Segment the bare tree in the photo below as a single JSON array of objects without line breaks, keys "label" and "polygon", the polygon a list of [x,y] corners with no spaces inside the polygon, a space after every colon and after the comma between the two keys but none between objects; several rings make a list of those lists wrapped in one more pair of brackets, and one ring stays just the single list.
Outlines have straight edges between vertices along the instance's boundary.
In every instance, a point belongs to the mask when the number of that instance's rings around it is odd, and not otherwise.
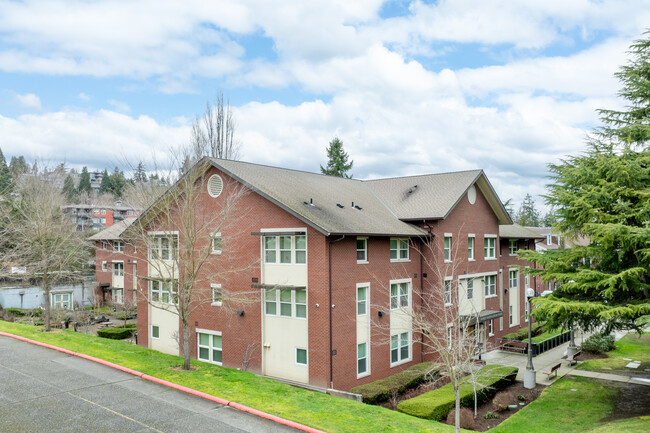
[{"label": "bare tree", "polygon": [[206,196],[215,190],[208,191],[208,187],[214,188],[206,174],[211,165],[205,157],[184,175],[137,220],[129,227],[124,236],[128,241],[136,244],[139,253],[136,258],[146,262],[149,272],[145,284],[138,284],[138,292],[151,306],[171,313],[180,319],[180,336],[185,369],[190,369],[190,318],[195,311],[206,304],[218,302],[225,308],[247,302],[259,302],[259,292],[233,291],[210,285],[215,281],[227,281],[228,275],[243,271],[255,265],[257,260],[242,264],[240,258],[245,256],[237,251],[237,242],[230,242],[228,237],[220,234],[241,233],[247,210],[238,204],[249,191],[241,184],[219,178],[219,205],[211,208],[205,205]]},{"label": "bare tree", "polygon": [[7,198],[1,203],[0,214],[0,262],[5,266],[17,266],[24,267],[26,272],[19,274],[6,274],[10,278],[34,279],[39,281],[44,293],[45,322],[47,331],[50,331],[50,292],[52,287],[62,282],[76,279],[88,256],[89,246],[72,221],[63,215],[62,210],[65,200],[59,188],[51,183],[43,180],[36,176],[24,176],[19,180],[14,196]]},{"label": "bare tree", "polygon": [[239,150],[240,144],[235,138],[236,123],[234,117],[229,101],[224,99],[223,93],[219,92],[216,97],[214,104],[207,102],[205,112],[194,120],[192,126],[191,144],[192,158],[191,162],[197,161],[204,156],[208,156],[223,159],[229,159],[234,160],[239,158]]}]

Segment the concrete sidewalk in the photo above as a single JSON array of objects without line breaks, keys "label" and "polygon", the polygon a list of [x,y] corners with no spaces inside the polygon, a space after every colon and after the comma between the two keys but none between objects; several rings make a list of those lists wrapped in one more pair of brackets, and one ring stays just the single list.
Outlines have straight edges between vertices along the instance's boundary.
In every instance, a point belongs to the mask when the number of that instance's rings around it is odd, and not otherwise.
[{"label": "concrete sidewalk", "polygon": [[[582,363],[580,362],[571,367],[567,361],[562,359],[568,348],[568,342],[559,346],[533,358],[532,362],[536,372],[536,383],[548,386],[557,380],[554,373],[549,378],[542,372],[559,363],[561,365],[557,373],[557,377],[562,377],[570,373],[574,375],[614,381],[630,383],[650,386],[650,380],[644,378],[640,378],[604,373],[576,370],[576,367]],[[517,379],[522,382],[527,363],[527,355],[523,354],[495,350],[482,355],[482,359],[488,364],[496,364],[519,367]],[[575,343],[579,346],[590,334],[578,330],[575,333]],[[626,334],[617,335],[617,340]]]}]

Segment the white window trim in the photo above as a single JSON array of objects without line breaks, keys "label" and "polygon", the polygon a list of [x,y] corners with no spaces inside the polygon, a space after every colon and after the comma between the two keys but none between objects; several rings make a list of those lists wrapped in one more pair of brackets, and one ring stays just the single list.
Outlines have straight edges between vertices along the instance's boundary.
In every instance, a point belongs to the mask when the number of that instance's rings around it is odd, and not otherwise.
[{"label": "white window trim", "polygon": [[494,328],[493,321],[492,319],[488,321],[488,336],[494,336]]},{"label": "white window trim", "polygon": [[101,264],[101,271],[104,272],[108,272],[107,261],[102,261]]},{"label": "white window trim", "polygon": [[[370,344],[367,340],[363,342],[357,342],[357,379],[359,379],[365,377],[370,376],[371,373],[370,368]],[[365,355],[366,363],[366,371],[362,373],[358,373],[358,363],[359,359],[358,354],[358,347],[361,343],[366,345],[366,357]]]},{"label": "white window trim", "polygon": [[[399,237],[391,237],[389,240],[389,258],[391,249],[390,246],[390,241],[395,240],[397,240],[397,256],[399,256],[395,259],[390,258],[390,262],[394,263],[399,262],[405,263],[406,262],[410,262],[410,240],[409,238]],[[400,242],[400,240],[406,240],[406,244],[407,258],[399,258],[401,249],[399,248]]]},{"label": "white window trim", "polygon": [[[294,355],[294,361],[295,365],[302,367],[308,367],[309,365],[309,353],[307,348],[303,347],[296,346],[295,348]],[[305,350],[306,356],[306,361],[304,364],[298,362],[298,350]]]},{"label": "white window trim", "polygon": [[[407,278],[403,279],[391,280],[389,282],[389,310],[400,310],[407,309],[411,308],[412,304],[412,278]],[[398,295],[397,293],[398,304],[396,308],[391,308],[390,298],[391,296],[390,289],[393,284],[400,284],[402,283],[408,283],[408,305],[404,307],[400,306],[400,301],[399,286],[398,289]]]},{"label": "white window trim", "polygon": [[[453,298],[453,277],[445,277],[444,280],[444,295],[443,293],[445,303],[443,304],[446,306],[450,306],[454,304],[452,304]],[[449,289],[450,287],[449,294],[449,302],[446,302],[447,290],[446,291],[447,284],[449,281]]]},{"label": "white window trim", "polygon": [[468,261],[472,262],[477,260],[476,259],[475,256],[476,242],[475,238],[476,238],[475,234],[471,233],[467,235],[468,239],[468,244],[470,237],[473,241],[472,248],[472,256],[470,259],[469,254],[469,244],[468,247]]},{"label": "white window trim", "polygon": [[[222,249],[216,250],[212,247],[214,246],[213,242],[215,238],[217,238],[221,239],[221,243],[223,240],[221,236],[221,232],[217,232],[215,233],[211,233],[210,238],[210,254],[213,254],[218,255],[222,254]],[[223,248],[223,243],[222,243],[221,248]]]},{"label": "white window trim", "polygon": [[[152,237],[163,236],[176,236],[178,242],[180,243],[179,235],[179,231],[148,231],[147,236],[150,240]],[[153,248],[149,248],[148,255],[149,259],[154,260],[158,260],[166,262],[170,262],[176,260],[178,252],[174,250],[174,246],[169,248],[171,253],[169,259],[157,259],[153,258],[152,253]],[[174,245],[178,249],[180,245]],[[148,244],[151,242],[148,239]],[[146,245],[149,247],[151,245]]]},{"label": "white window trim", "polygon": [[[390,365],[391,368],[407,363],[412,361],[413,354],[412,349],[413,349],[412,338],[412,331],[407,331],[403,332],[398,332],[390,336],[392,340],[393,335],[398,335],[398,348],[397,346],[398,354],[398,358],[401,351],[400,338],[401,334],[407,333],[408,345],[409,350],[409,354],[408,358],[396,361],[395,363],[391,362]],[[389,358],[392,362],[391,353],[393,348],[389,346]]]},{"label": "white window trim", "polygon": [[[369,300],[370,296],[370,283],[368,282],[366,283],[356,283],[355,298],[356,301],[355,306],[356,316],[367,316],[369,313],[369,308],[370,304]],[[359,300],[358,297],[358,289],[364,287],[366,288],[365,313],[363,314],[359,314],[358,311]]]},{"label": "white window trim", "polygon": [[[214,289],[222,289],[222,285],[220,284],[212,283],[210,284],[212,301],[211,305],[214,306],[222,306],[222,300],[220,301],[215,301],[214,296]],[[223,293],[221,293],[222,297],[223,300]]]},{"label": "white window trim", "polygon": [[[466,278],[463,274],[463,277],[459,278],[459,287],[464,287],[465,291],[465,298],[469,301],[473,301],[475,292],[474,281],[475,279],[472,277],[468,277]],[[469,284],[470,280],[472,283],[472,298],[468,297],[469,289]],[[464,280],[464,284],[462,283]],[[459,296],[460,298],[460,293]]]},{"label": "white window trim", "polygon": [[[513,257],[514,256],[518,256],[518,254],[516,252],[518,250],[517,246],[518,242],[518,239],[509,239],[508,245],[509,251],[509,256]],[[512,253],[510,245],[513,240],[515,243],[515,249],[515,253]]]},{"label": "white window trim", "polygon": [[[483,289],[485,299],[489,299],[497,297],[498,293],[497,287],[498,283],[498,277],[497,273],[491,272],[493,273],[488,273],[483,276],[484,280],[483,279],[484,291]],[[495,278],[495,293],[490,295],[485,295],[485,290],[487,286],[485,282],[485,277],[487,277],[488,276],[494,276]]]},{"label": "white window trim", "polygon": [[[113,241],[113,252],[124,252],[124,249],[125,245],[123,241]],[[116,248],[117,245],[119,245],[119,248]]]},{"label": "white window trim", "polygon": [[[160,326],[158,325],[151,324],[150,331],[150,335],[152,339],[160,339]],[[158,328],[158,337],[154,337],[153,333],[153,329],[154,327]]]},{"label": "white window trim", "polygon": [[[112,268],[111,273],[112,271],[113,276],[122,277],[124,277],[125,269],[123,260],[113,260],[112,263]],[[122,266],[122,275],[115,275],[115,264],[121,264]]]},{"label": "white window trim", "polygon": [[[443,255],[444,263],[452,263],[453,259],[452,258],[452,252],[453,238],[452,233],[444,233],[443,242]],[[449,238],[449,257],[448,259],[444,257],[445,255],[446,248],[444,244],[444,243],[447,238]]]},{"label": "white window trim", "polygon": [[[303,227],[304,228],[281,228],[277,229],[271,228],[264,228],[260,229],[261,236],[260,236],[262,260],[263,265],[297,266],[306,266],[308,261],[307,255],[308,247],[308,243],[307,228]],[[275,248],[276,254],[276,258],[275,262],[266,262],[266,252],[264,240],[266,236],[264,233],[279,233],[281,234],[275,236],[276,240],[276,244]],[[291,238],[291,263],[280,263],[280,247],[279,236],[290,236]],[[296,236],[305,236],[305,263],[296,263],[295,257],[296,255],[296,251],[303,251],[302,249],[297,250],[295,246],[295,240]],[[302,234],[297,235],[293,234],[295,232],[302,232]],[[280,233],[287,233],[286,235]]]},{"label": "white window trim", "polygon": [[[484,237],[484,260],[487,261],[493,261],[497,260],[497,235],[495,234],[485,234]],[[486,257],[485,254],[485,240],[488,239],[494,239],[494,256],[492,257]]]},{"label": "white window trim", "polygon": [[529,304],[528,300],[525,300],[524,303],[525,308],[524,309],[524,321],[527,323],[529,320],[529,313],[530,315],[529,308]]},{"label": "white window trim", "polygon": [[[223,336],[221,331],[217,331],[199,328],[196,328],[195,330],[197,342],[197,350],[196,354],[199,361],[204,362],[208,362],[217,365],[222,365],[224,362],[215,362],[210,360],[200,359],[199,356],[199,351],[200,347],[201,347],[199,343],[200,339],[199,333],[206,334],[213,336],[222,336],[222,345],[221,349],[222,355],[222,361],[223,359]],[[210,350],[210,359],[212,359],[212,350],[214,350],[212,347],[212,341],[210,341],[209,352]]]},{"label": "white window trim", "polygon": [[[365,254],[365,260],[359,260],[357,257],[357,264],[368,264],[368,237],[357,237],[357,241],[361,240],[365,240],[365,250],[364,248]],[[356,250],[358,254],[359,249],[357,248]]]},{"label": "white window trim", "polygon": [[[514,268],[508,268],[508,289],[517,289],[519,288],[519,284],[520,274],[518,269]],[[514,287],[512,284],[511,272],[516,272],[515,283]]]}]

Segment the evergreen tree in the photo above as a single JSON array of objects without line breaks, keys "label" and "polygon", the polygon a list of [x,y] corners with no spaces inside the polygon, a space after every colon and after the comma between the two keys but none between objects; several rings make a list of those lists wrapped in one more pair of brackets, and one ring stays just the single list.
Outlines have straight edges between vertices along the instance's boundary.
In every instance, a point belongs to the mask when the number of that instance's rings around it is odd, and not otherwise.
[{"label": "evergreen tree", "polygon": [[103,173],[102,179],[100,183],[99,193],[101,194],[106,193],[113,193],[113,186],[111,180],[111,178],[106,169],[105,169]]},{"label": "evergreen tree", "polygon": [[29,171],[29,167],[25,160],[24,156],[20,156],[18,157],[12,156],[9,166],[10,171],[12,175],[13,179],[16,179]]},{"label": "evergreen tree", "polygon": [[0,195],[5,191],[10,190],[12,182],[12,178],[11,173],[1,149],[0,150]]},{"label": "evergreen tree", "polygon": [[116,166],[113,173],[110,177],[110,180],[112,187],[113,196],[117,199],[122,197],[123,195],[126,184],[126,179],[123,172],[118,169]]},{"label": "evergreen tree", "polygon": [[75,189],[74,181],[71,175],[68,174],[64,180],[63,187],[63,193],[67,202],[69,203],[73,203],[77,202],[79,198],[79,194],[76,188]]},{"label": "evergreen tree", "polygon": [[540,253],[528,251],[521,256],[543,266],[532,273],[541,275],[544,280],[555,280],[562,285],[551,295],[535,299],[534,318],[548,321],[552,327],[576,324],[591,328],[606,324],[605,332],[622,328],[640,328],[637,319],[650,313],[650,203],[650,135],[648,129],[650,122],[650,39],[636,41],[631,48],[632,59],[618,74],[623,86],[622,96],[627,99],[627,111],[600,110],[601,118],[605,126],[590,136],[587,153],[562,160],[561,164],[550,166],[554,183],[549,186],[547,202],[555,207],[558,220],[556,226],[566,237],[581,235],[589,237],[589,246]]},{"label": "evergreen tree", "polygon": [[83,193],[85,192],[89,194],[92,192],[92,188],[90,180],[90,176],[88,170],[86,166],[83,166],[78,187],[78,191],[79,193]]},{"label": "evergreen tree", "polygon": [[535,203],[530,194],[526,194],[526,195],[515,218],[515,222],[520,225],[524,226],[533,227],[538,227],[540,224],[540,220],[539,211],[535,207]]},{"label": "evergreen tree", "polygon": [[339,138],[335,137],[329,144],[327,148],[328,163],[326,167],[320,166],[321,172],[322,174],[346,178],[350,178],[353,176],[346,173],[353,167],[353,161],[348,162],[349,155],[343,150],[343,144]]},{"label": "evergreen tree", "polygon": [[133,181],[136,182],[147,182],[147,177],[145,167],[142,161],[140,161],[136,169],[133,177]]}]

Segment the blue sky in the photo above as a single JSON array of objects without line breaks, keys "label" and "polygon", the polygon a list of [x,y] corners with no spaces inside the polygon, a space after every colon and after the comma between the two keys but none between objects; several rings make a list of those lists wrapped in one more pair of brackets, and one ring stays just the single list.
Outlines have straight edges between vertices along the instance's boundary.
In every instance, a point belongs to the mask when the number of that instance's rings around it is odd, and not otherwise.
[{"label": "blue sky", "polygon": [[335,136],[340,137],[354,162],[353,173],[357,179],[483,168],[502,199],[513,198],[518,205],[526,193],[543,194],[548,164],[584,149],[584,135],[598,123],[596,108],[618,108],[624,103],[615,96],[620,86],[612,74],[626,61],[626,48],[641,35],[650,19],[650,0],[554,1],[383,1],[379,0],[287,1],[81,1],[59,0],[21,2],[0,0],[0,147],[7,157],[20,155],[53,163],[64,160],[69,167],[110,168],[127,160],[166,165],[168,151],[188,143],[191,121],[220,90],[229,98],[235,112],[242,160],[316,172],[325,161],[325,146]]}]

